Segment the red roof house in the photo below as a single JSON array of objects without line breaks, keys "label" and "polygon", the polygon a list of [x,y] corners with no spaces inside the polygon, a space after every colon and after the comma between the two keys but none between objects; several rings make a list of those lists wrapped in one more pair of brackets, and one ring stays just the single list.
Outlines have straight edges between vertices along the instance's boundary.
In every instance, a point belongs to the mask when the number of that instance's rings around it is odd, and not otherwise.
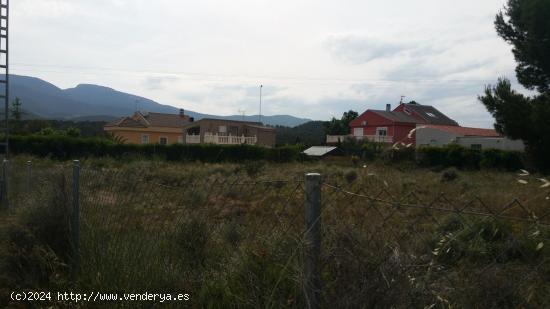
[{"label": "red roof house", "polygon": [[415,144],[415,134],[414,130],[418,124],[440,125],[451,126],[458,126],[457,122],[451,119],[432,106],[416,104],[401,104],[392,111],[390,103],[386,106],[386,110],[367,110],[357,118],[350,123],[350,127],[353,137],[360,139],[367,139],[378,142],[393,143]]}]

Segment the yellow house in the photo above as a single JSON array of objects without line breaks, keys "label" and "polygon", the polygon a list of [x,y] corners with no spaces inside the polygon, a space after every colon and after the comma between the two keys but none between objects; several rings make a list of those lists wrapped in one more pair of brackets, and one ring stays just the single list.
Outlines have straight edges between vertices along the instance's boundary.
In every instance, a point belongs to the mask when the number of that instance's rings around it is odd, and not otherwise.
[{"label": "yellow house", "polygon": [[183,127],[194,119],[184,114],[184,109],[181,109],[179,114],[149,113],[135,112],[132,116],[124,117],[114,122],[105,125],[103,130],[126,143],[141,144],[159,144],[166,145],[168,144],[183,143]]}]

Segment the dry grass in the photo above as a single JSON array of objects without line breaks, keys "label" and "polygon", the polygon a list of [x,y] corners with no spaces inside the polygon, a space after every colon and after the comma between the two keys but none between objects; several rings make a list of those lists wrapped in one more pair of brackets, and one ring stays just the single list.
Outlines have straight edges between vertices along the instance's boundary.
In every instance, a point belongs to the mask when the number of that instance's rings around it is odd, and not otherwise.
[{"label": "dry grass", "polygon": [[[543,307],[550,304],[547,279],[550,274],[548,228],[529,222],[499,219],[484,216],[452,213],[457,210],[497,214],[507,207],[503,215],[532,218],[534,213],[541,217],[550,210],[550,188],[541,188],[541,176],[495,171],[446,171],[377,164],[355,164],[346,161],[281,164],[254,163],[252,167],[242,164],[178,164],[155,161],[120,162],[107,159],[83,161],[82,179],[82,268],[77,288],[85,290],[128,292],[132,291],[189,292],[194,307],[304,307],[302,266],[304,247],[304,191],[302,182],[306,172],[320,172],[329,186],[323,186],[323,253],[322,257],[323,301],[329,307],[356,308],[465,307],[512,308],[524,305]],[[61,169],[58,163],[38,160],[35,165],[38,173]],[[14,165],[23,163],[27,158],[16,158]],[[428,206],[445,211],[406,206]],[[62,167],[69,173],[70,162]],[[509,204],[516,199],[522,204]]]}]

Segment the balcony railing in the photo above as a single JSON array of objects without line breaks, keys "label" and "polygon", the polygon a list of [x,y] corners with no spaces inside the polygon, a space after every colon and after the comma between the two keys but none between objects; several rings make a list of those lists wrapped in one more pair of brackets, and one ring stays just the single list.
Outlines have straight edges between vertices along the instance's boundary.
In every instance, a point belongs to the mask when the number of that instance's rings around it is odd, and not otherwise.
[{"label": "balcony railing", "polygon": [[346,138],[354,138],[358,140],[362,140],[366,139],[370,141],[384,143],[393,143],[393,137],[391,136],[377,135],[366,135],[362,136],[346,135],[327,135],[326,138],[326,142],[329,144],[335,144],[339,142],[343,142]]},{"label": "balcony railing", "polygon": [[367,135],[359,137],[356,138],[363,139],[367,139],[370,141],[382,143],[393,143],[393,136],[377,135]]},{"label": "balcony railing", "polygon": [[192,135],[188,134],[187,136],[186,134],[186,143],[189,144],[200,144],[200,135]]},{"label": "balcony railing", "polygon": [[220,135],[216,134],[206,133],[204,136],[204,143],[223,144],[227,145],[250,144],[257,144],[257,136],[244,136]]}]

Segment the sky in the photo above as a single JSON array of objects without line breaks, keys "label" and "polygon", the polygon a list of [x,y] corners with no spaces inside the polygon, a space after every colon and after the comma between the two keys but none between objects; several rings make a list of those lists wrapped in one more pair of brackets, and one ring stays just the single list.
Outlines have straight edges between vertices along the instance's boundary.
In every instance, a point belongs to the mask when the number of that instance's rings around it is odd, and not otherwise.
[{"label": "sky", "polygon": [[422,104],[432,105],[465,126],[492,127],[493,119],[477,99],[487,84],[494,84],[498,77],[508,77],[521,92],[515,78],[515,63],[510,46],[497,36],[493,25],[495,14],[504,7],[506,0],[331,0],[194,0],[18,0],[10,2],[10,63],[11,73],[39,77],[62,88],[72,88],[81,83],[102,85],[188,110],[216,115],[259,114],[260,84],[262,88],[262,115],[286,114],[318,120],[327,120],[349,110],[384,109],[387,104],[398,105],[402,94],[405,102],[414,100]]}]

